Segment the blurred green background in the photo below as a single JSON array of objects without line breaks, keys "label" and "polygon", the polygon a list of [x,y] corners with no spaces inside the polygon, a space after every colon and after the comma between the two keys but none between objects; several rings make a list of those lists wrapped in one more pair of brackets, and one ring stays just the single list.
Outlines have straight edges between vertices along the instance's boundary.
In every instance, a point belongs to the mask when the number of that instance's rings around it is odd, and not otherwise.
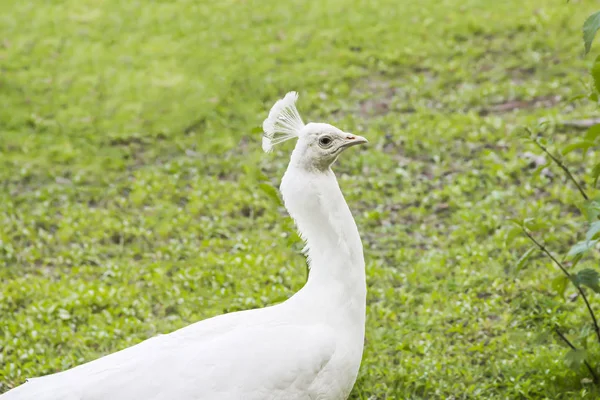
[{"label": "blurred green background", "polygon": [[[0,12],[0,393],[23,382],[25,378],[59,371],[213,315],[272,304],[284,300],[304,284],[307,268],[291,221],[269,188],[279,184],[293,144],[284,144],[268,155],[261,152],[259,127],[272,104],[290,90],[300,91],[299,109],[306,121],[323,121],[370,138],[370,146],[345,153],[334,168],[363,237],[369,286],[367,336],[363,365],[351,399],[551,399],[598,398],[584,371],[571,371],[562,363],[563,347],[551,336],[538,336],[556,322],[569,326],[581,325],[586,310],[555,295],[550,282],[556,274],[539,256],[529,268],[515,274],[514,264],[527,242],[518,238],[513,251],[504,247],[503,229],[509,217],[534,213],[556,222],[579,212],[569,205],[579,194],[565,190],[561,173],[534,177],[528,152],[535,150],[513,131],[520,125],[587,117],[593,108],[566,101],[581,92],[592,57],[582,57],[581,27],[585,17],[600,7],[594,1],[486,0],[394,0],[249,1],[2,0]],[[569,241],[574,227],[560,225],[545,239]],[[556,131],[558,140],[574,133]]]}]

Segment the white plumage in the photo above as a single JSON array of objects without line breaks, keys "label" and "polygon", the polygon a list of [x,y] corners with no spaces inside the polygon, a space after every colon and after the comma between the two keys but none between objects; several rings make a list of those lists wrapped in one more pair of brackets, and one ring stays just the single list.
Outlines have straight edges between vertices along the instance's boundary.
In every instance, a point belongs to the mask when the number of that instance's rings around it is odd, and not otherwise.
[{"label": "white plumage", "polygon": [[272,146],[295,137],[300,133],[305,126],[295,106],[298,96],[297,92],[290,92],[282,99],[277,101],[270,111],[268,118],[264,120],[263,125],[264,134],[262,143],[263,151],[268,152],[272,151]]},{"label": "white plumage", "polygon": [[295,137],[299,138],[280,186],[284,202],[306,244],[310,273],[306,285],[287,301],[274,306],[222,315],[199,322],[169,334],[155,337],[136,345],[66,371],[34,379],[0,396],[1,400],[183,400],[347,399],[356,379],[362,356],[364,338],[366,295],[363,249],[356,225],[330,167],[340,153],[349,146],[367,142],[364,138],[346,133],[328,124],[314,123],[304,124],[295,108],[296,93],[292,92],[275,104],[264,124],[263,150],[270,151],[273,144]]}]

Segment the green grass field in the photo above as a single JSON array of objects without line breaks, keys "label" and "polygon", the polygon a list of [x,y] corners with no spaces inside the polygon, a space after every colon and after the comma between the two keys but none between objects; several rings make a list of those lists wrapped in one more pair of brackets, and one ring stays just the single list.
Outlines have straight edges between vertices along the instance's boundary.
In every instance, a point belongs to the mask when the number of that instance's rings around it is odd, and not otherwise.
[{"label": "green grass field", "polygon": [[[585,369],[570,371],[562,361],[566,348],[552,335],[540,335],[559,322],[577,345],[589,345],[595,360],[600,360],[600,351],[591,334],[581,339],[573,334],[587,319],[581,302],[558,297],[550,285],[557,273],[538,253],[529,267],[516,274],[515,262],[529,244],[520,238],[510,250],[503,245],[507,218],[538,214],[555,225],[545,238],[557,253],[564,253],[581,227],[570,222],[578,212],[570,205],[579,195],[567,185],[558,169],[553,176],[536,177],[524,153],[536,150],[517,135],[517,126],[588,117],[595,111],[592,106],[566,101],[581,92],[593,54],[582,58],[581,24],[599,5],[592,1],[488,0],[355,1],[351,0],[291,1],[225,0],[221,1],[3,0],[0,9],[0,393],[23,382],[25,378],[59,371],[214,315],[278,303],[299,289],[306,279],[306,267],[292,222],[264,182],[277,186],[286,167],[293,144],[282,145],[270,154],[262,153],[257,130],[272,104],[290,90],[300,91],[299,108],[306,121],[323,121],[370,138],[370,146],[346,152],[334,168],[363,237],[368,273],[368,316],[365,355],[351,399],[596,399],[599,395]],[[558,142],[578,132],[556,130]],[[594,296],[591,305],[600,311],[600,300]],[[581,161],[581,153],[572,153],[571,162]]]}]

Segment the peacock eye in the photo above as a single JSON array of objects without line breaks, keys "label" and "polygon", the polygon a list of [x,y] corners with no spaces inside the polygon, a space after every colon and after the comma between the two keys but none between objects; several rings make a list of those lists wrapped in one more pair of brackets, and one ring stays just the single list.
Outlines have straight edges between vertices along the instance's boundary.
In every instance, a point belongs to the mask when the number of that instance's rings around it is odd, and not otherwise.
[{"label": "peacock eye", "polygon": [[331,137],[327,136],[326,136],[319,138],[319,144],[322,148],[326,148],[328,147],[332,144],[332,140]]}]

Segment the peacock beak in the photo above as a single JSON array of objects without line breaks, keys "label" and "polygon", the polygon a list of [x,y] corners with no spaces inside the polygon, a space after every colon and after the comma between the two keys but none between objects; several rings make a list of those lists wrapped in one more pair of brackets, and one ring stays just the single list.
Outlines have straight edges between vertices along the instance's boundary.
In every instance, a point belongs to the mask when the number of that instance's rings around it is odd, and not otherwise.
[{"label": "peacock beak", "polygon": [[368,143],[367,139],[359,135],[347,134],[345,138],[344,137],[344,142],[341,147],[345,148],[354,146],[356,145]]}]

